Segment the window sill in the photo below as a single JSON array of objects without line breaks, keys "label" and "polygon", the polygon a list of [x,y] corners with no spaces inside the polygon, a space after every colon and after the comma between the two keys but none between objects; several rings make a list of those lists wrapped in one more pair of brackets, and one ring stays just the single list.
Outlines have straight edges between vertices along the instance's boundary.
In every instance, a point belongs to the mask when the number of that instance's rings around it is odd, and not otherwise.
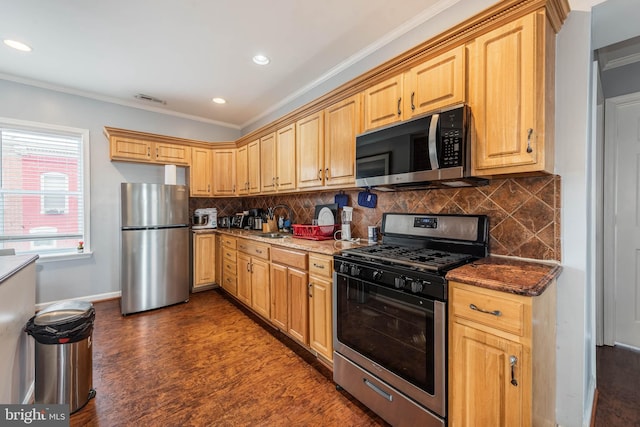
[{"label": "window sill", "polygon": [[63,261],[71,261],[83,259],[88,259],[93,256],[93,252],[85,251],[86,252],[78,253],[54,254],[44,255],[40,255],[38,260],[36,262],[37,264],[41,264],[45,263]]}]

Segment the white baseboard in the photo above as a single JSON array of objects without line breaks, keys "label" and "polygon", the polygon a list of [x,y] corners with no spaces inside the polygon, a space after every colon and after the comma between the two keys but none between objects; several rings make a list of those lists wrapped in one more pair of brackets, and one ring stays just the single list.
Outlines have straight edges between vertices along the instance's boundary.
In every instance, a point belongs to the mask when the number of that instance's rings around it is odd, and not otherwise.
[{"label": "white baseboard", "polygon": [[121,297],[121,291],[116,291],[118,292],[113,292],[100,294],[92,295],[64,300],[54,301],[43,303],[36,304],[36,310],[39,310],[57,302],[74,300],[77,301],[86,301],[94,303],[105,300],[113,299]]}]

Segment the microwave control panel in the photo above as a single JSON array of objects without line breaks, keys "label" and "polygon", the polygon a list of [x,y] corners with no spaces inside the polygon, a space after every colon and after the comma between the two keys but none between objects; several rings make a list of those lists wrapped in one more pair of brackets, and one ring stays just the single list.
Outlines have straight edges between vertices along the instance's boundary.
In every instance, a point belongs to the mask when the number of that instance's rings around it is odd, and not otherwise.
[{"label": "microwave control panel", "polygon": [[442,131],[442,167],[454,167],[462,165],[462,138],[460,129],[452,129]]}]

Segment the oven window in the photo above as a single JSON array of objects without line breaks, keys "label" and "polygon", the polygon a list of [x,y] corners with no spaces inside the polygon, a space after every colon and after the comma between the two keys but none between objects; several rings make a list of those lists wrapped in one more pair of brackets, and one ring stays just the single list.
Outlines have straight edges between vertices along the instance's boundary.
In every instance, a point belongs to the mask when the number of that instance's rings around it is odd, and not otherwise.
[{"label": "oven window", "polygon": [[337,338],[342,343],[395,374],[432,395],[434,394],[434,301],[424,300],[423,306],[418,306],[402,300],[408,298],[404,293],[337,274]]}]

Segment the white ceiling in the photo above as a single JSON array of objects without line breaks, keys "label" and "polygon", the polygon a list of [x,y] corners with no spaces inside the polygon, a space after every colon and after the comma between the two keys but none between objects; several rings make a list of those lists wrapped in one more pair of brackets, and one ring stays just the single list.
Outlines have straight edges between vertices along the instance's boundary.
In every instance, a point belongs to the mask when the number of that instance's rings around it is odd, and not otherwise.
[{"label": "white ceiling", "polygon": [[[123,104],[164,111],[241,129],[319,84],[352,62],[398,37],[459,0],[331,0],[315,1],[293,0],[92,0],[0,0],[0,39],[17,39],[32,46],[32,53],[19,52],[0,43],[0,78],[24,82]],[[273,62],[263,67],[256,66],[250,59],[258,52],[269,56]],[[133,96],[141,93],[164,100],[166,105],[137,100]],[[212,97],[224,97],[228,102],[224,105],[212,104]]]}]

